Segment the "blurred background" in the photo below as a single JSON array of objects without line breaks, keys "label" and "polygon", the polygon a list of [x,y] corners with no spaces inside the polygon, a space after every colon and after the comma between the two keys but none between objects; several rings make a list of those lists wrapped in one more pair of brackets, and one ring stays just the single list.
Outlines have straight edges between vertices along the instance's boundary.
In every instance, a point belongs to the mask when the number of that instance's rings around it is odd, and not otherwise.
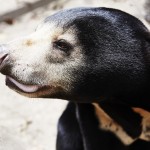
[{"label": "blurred background", "polygon": [[[5,86],[5,77],[0,74],[0,150],[55,150],[55,146],[57,123],[58,119],[65,107],[67,102],[63,100],[45,99],[31,99],[23,97],[12,91]],[[120,9],[133,15],[142,20],[145,25],[149,28],[150,22],[150,0],[86,0],[0,0],[0,44],[7,42],[28,34],[31,33],[44,18],[62,9],[85,6],[86,7],[108,7]]]}]

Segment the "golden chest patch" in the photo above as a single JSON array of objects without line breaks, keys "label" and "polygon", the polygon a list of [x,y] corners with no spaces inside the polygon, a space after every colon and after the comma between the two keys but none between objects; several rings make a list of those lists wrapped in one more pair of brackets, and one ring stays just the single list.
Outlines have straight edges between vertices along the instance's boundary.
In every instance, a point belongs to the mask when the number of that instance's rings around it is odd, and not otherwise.
[{"label": "golden chest patch", "polygon": [[147,111],[143,109],[139,108],[132,108],[134,112],[138,113],[138,114],[143,118],[141,123],[142,129],[142,130],[141,134],[139,138],[143,140],[150,141],[150,112]]},{"label": "golden chest patch", "polygon": [[[95,103],[93,103],[95,110],[95,112],[99,122],[99,126],[101,129],[113,132],[125,145],[129,145],[133,143],[135,140],[140,139],[147,141],[150,141],[150,112],[147,111],[141,108],[136,108],[134,107],[131,109],[142,117],[142,120],[140,126],[142,126],[142,130],[140,136],[134,139],[128,135],[126,131],[114,120],[101,108],[99,104]],[[134,129],[134,126],[133,127]]]}]

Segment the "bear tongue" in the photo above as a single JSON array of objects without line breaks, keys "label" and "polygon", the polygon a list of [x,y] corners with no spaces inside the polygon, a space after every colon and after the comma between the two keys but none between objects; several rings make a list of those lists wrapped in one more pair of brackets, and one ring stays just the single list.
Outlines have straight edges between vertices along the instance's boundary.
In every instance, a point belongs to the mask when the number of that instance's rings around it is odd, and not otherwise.
[{"label": "bear tongue", "polygon": [[36,92],[39,88],[37,85],[27,85],[19,83],[19,82],[12,78],[7,76],[8,79],[20,89],[25,92],[30,93]]}]

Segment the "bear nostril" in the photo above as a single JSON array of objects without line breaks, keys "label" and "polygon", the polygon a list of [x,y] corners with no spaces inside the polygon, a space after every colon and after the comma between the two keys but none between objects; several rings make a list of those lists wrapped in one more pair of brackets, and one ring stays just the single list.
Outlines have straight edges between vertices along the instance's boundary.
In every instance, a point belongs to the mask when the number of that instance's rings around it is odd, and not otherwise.
[{"label": "bear nostril", "polygon": [[8,54],[0,54],[0,67],[2,63],[8,58]]},{"label": "bear nostril", "polygon": [[3,65],[4,67],[4,65],[6,61],[7,59],[8,61],[8,50],[7,45],[3,45],[5,44],[1,45],[0,46],[0,69]]}]

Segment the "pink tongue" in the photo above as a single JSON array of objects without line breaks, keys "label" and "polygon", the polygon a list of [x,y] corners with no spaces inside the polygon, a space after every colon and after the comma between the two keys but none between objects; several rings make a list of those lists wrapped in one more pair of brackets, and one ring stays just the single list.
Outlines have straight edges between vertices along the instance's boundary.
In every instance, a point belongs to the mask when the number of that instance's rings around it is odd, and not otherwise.
[{"label": "pink tongue", "polygon": [[38,90],[38,86],[34,85],[25,85],[18,82],[12,78],[11,77],[7,77],[10,81],[14,83],[17,87],[21,89],[22,91],[30,93],[36,92]]}]

